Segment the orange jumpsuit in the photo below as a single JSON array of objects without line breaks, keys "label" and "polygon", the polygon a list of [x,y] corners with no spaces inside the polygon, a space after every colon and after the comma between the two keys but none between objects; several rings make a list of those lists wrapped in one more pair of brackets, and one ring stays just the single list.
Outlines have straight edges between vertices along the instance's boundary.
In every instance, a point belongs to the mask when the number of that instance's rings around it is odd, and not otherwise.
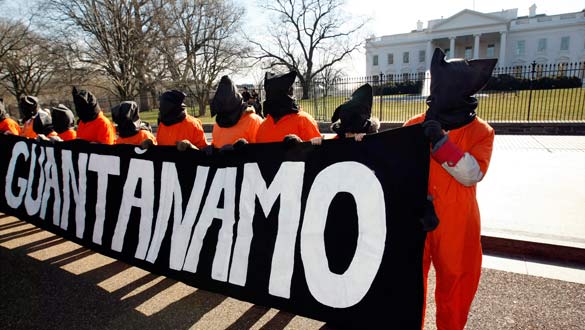
[{"label": "orange jumpsuit", "polygon": [[[482,255],[480,231],[480,215],[476,195],[476,181],[481,180],[487,171],[491,157],[495,131],[483,120],[476,118],[474,121],[460,128],[448,131],[448,139],[458,155],[454,162],[441,160],[443,165],[437,161],[440,148],[434,152],[430,162],[428,194],[432,196],[435,210],[440,222],[434,231],[427,233],[423,259],[423,272],[425,295],[426,300],[426,285],[431,261],[436,271],[436,285],[435,296],[437,308],[436,315],[437,329],[464,329],[468,313],[479,283],[481,269]],[[463,185],[442,166],[456,166],[463,153],[467,153],[476,160],[481,175],[478,179]],[[424,113],[406,122],[405,126],[424,122]]]},{"label": "orange jumpsuit", "polygon": [[34,132],[33,127],[34,117],[31,118],[24,123],[23,128],[21,131],[21,136],[28,138],[32,138],[33,139],[37,137],[37,133]]},{"label": "orange jumpsuit", "polygon": [[71,129],[69,129],[61,133],[58,133],[58,136],[64,141],[68,141],[73,140],[77,138],[77,134],[75,130]]},{"label": "orange jumpsuit", "polygon": [[234,126],[227,128],[222,128],[216,123],[213,128],[212,137],[212,143],[216,148],[220,148],[226,145],[235,143],[238,139],[242,138],[246,139],[250,143],[256,143],[256,135],[259,127],[264,119],[252,112],[245,112]]},{"label": "orange jumpsuit", "polygon": [[86,123],[87,122],[80,121],[78,125],[77,134],[77,138],[91,142],[94,142],[111,145],[115,143],[115,128],[107,117],[100,111],[96,119]]},{"label": "orange jumpsuit", "polygon": [[132,136],[128,137],[123,137],[119,136],[116,140],[116,144],[123,144],[140,145],[144,140],[148,139],[152,140],[154,145],[156,145],[157,144],[156,139],[152,133],[146,130],[139,130],[138,133]]},{"label": "orange jumpsuit", "polygon": [[3,133],[7,131],[9,131],[14,135],[20,135],[21,131],[20,127],[17,122],[10,118],[5,118],[4,120],[0,121],[0,132]]},{"label": "orange jumpsuit", "polygon": [[281,142],[288,134],[295,134],[303,141],[308,141],[313,138],[317,137],[321,137],[316,121],[308,113],[301,111],[297,113],[287,114],[275,123],[271,115],[267,116],[260,126],[257,133],[256,138],[256,143]]},{"label": "orange jumpsuit", "polygon": [[202,124],[200,120],[191,116],[187,115],[183,121],[169,126],[164,125],[161,121],[159,125],[156,139],[159,145],[170,145],[175,146],[177,141],[187,140],[200,149],[208,146]]}]

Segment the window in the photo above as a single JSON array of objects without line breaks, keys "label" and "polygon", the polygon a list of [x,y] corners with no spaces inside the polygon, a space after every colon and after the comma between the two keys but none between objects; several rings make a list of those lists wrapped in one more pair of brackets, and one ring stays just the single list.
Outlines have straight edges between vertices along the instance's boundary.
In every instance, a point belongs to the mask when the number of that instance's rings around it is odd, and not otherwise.
[{"label": "window", "polygon": [[373,66],[378,66],[378,55],[374,55],[373,58]]},{"label": "window", "polygon": [[419,53],[419,62],[421,63],[425,62],[426,58],[426,51],[424,50],[420,50]]},{"label": "window", "polygon": [[570,38],[569,36],[566,36],[561,38],[561,43],[560,50],[563,51],[567,51],[569,50]]},{"label": "window", "polygon": [[448,59],[451,58],[450,53],[450,48],[446,48],[444,52],[445,53],[445,57]]},{"label": "window", "polygon": [[542,38],[538,40],[538,46],[537,51],[540,52],[545,52],[547,47],[547,40],[546,38]]},{"label": "window", "polygon": [[486,57],[491,58],[495,57],[495,45],[493,44],[488,44],[486,53]]},{"label": "window", "polygon": [[407,64],[408,62],[409,64],[409,52],[404,52],[403,55],[403,63]]},{"label": "window", "polygon": [[559,63],[558,68],[558,77],[566,77],[567,75],[567,63]]},{"label": "window", "polygon": [[393,53],[389,53],[388,55],[387,53],[387,64],[391,65],[394,64],[394,57]]},{"label": "window", "polygon": [[467,59],[471,59],[472,57],[472,47],[466,47],[465,49],[464,58]]},{"label": "window", "polygon": [[544,65],[542,64],[537,64],[536,67],[536,78],[539,79],[543,77]]},{"label": "window", "polygon": [[524,56],[525,54],[525,40],[518,40],[516,44],[516,55],[519,56]]}]

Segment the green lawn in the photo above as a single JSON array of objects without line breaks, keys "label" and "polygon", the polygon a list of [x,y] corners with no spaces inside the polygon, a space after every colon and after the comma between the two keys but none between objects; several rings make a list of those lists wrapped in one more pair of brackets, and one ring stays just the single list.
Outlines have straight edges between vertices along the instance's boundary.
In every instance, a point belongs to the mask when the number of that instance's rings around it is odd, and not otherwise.
[{"label": "green lawn", "polygon": [[[140,116],[141,120],[149,123],[152,125],[156,125],[158,116],[158,110],[151,110],[149,111],[140,112]],[[214,123],[215,119],[210,116],[209,105],[207,108],[206,115],[202,117],[197,117],[204,123]],[[197,106],[194,108],[188,108],[187,110],[190,115],[195,116],[199,113]],[[103,112],[110,120],[111,118],[111,112]]]}]

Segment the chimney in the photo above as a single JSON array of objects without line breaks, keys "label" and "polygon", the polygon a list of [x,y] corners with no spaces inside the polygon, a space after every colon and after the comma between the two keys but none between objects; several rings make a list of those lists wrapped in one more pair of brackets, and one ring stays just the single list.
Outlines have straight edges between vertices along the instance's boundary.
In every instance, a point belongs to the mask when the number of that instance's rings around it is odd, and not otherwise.
[{"label": "chimney", "polygon": [[536,16],[536,8],[537,8],[535,4],[533,4],[533,5],[529,7],[529,17],[533,17]]},{"label": "chimney", "polygon": [[420,20],[418,20],[417,23],[417,31],[422,31],[423,29],[423,22]]}]

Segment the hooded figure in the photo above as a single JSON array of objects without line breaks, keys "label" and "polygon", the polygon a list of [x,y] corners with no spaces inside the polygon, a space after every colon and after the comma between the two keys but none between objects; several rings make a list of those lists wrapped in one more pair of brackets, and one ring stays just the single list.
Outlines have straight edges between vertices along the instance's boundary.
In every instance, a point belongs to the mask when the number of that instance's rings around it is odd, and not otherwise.
[{"label": "hooded figure", "polygon": [[376,118],[371,118],[371,111],[373,100],[373,90],[370,84],[364,84],[354,91],[351,96],[350,99],[336,108],[331,119],[332,123],[331,129],[339,135],[343,137],[347,133],[374,133],[378,131],[379,127],[379,122]]},{"label": "hooded figure", "polygon": [[478,106],[478,102],[476,98],[472,96],[482,89],[487,83],[497,62],[497,59],[481,59],[473,60],[457,59],[445,60],[445,55],[438,47],[434,52],[431,64],[431,76],[430,95],[427,99],[428,110],[426,115],[428,119],[433,119],[439,121],[445,130],[452,130],[463,126],[471,122],[476,116],[475,110]]},{"label": "hooded figure", "polygon": [[48,137],[57,135],[54,130],[52,120],[51,114],[46,110],[40,110],[34,118],[33,121],[33,129],[35,133],[44,135]]},{"label": "hooded figure", "polygon": [[125,101],[111,109],[112,117],[113,121],[117,124],[118,137],[115,144],[132,144],[137,145],[141,144],[144,140],[149,139],[156,145],[156,140],[152,134],[148,125],[140,120],[139,115],[139,109],[137,103],[132,101]]},{"label": "hooded figure", "polygon": [[212,137],[214,147],[221,148],[226,145],[233,144],[238,140],[243,139],[250,143],[256,143],[256,134],[262,120],[248,104],[244,100],[242,96],[237,92],[237,88],[228,76],[223,76],[219,83],[214,97],[210,105],[211,115],[216,117],[216,123],[213,128]]},{"label": "hooded figure", "polygon": [[294,70],[285,74],[277,75],[270,73],[265,74],[264,86],[266,94],[266,99],[263,104],[263,111],[266,118],[260,126],[257,135],[257,142],[262,143],[283,141],[287,136],[302,141],[307,141],[317,137],[321,137],[317,124],[312,116],[302,111],[292,96],[292,88],[297,74]]},{"label": "hooded figure", "polygon": [[63,104],[59,104],[59,105],[51,108],[51,115],[53,123],[53,127],[55,131],[58,135],[63,141],[67,141],[75,139],[77,135],[75,129],[74,131],[75,120],[73,112]]},{"label": "hooded figure", "polygon": [[158,120],[164,124],[168,126],[178,123],[182,121],[186,118],[186,107],[183,102],[187,94],[177,90],[170,90],[162,94],[159,99],[159,115]]},{"label": "hooded figure", "polygon": [[475,115],[477,100],[471,96],[481,89],[487,82],[496,63],[495,59],[470,60],[456,59],[445,62],[444,54],[440,49],[436,49],[431,62],[431,94],[427,101],[429,108],[425,114],[421,114],[406,122],[405,126],[422,123],[426,137],[430,140],[432,149],[429,171],[428,203],[421,210],[423,229],[433,230],[427,233],[423,261],[423,273],[426,298],[426,284],[431,261],[436,271],[436,289],[435,294],[437,305],[436,323],[438,328],[451,329],[464,329],[469,310],[479,283],[482,255],[480,236],[480,215],[476,195],[476,184],[482,180],[488,168],[493,148],[494,130],[484,121]]},{"label": "hooded figure", "polygon": [[160,97],[159,114],[158,119],[159,125],[156,138],[159,145],[177,145],[177,143],[188,144],[200,149],[207,147],[208,145],[203,129],[202,124],[200,120],[191,116],[186,113],[186,106],[183,102],[187,94],[177,90],[171,90],[163,93]]},{"label": "hooded figure", "polygon": [[37,136],[33,129],[32,124],[33,124],[32,119],[38,112],[40,110],[40,106],[37,97],[31,96],[22,96],[19,101],[19,109],[23,126],[23,128],[20,135],[29,138],[36,138]]},{"label": "hooded figure", "polygon": [[0,134],[5,134],[20,135],[20,127],[17,122],[10,118],[8,114],[5,109],[4,103],[2,98],[0,98]]},{"label": "hooded figure", "polygon": [[80,119],[77,130],[77,138],[90,142],[106,144],[114,144],[115,140],[115,130],[110,120],[104,116],[95,97],[91,92],[84,90],[79,90],[75,87],[73,87],[72,93],[76,111]]},{"label": "hooded figure", "polygon": [[72,96],[73,94],[73,100],[75,105],[75,109],[80,120],[87,123],[97,118],[101,110],[96,98],[91,92],[84,90],[79,90],[75,87],[73,87]]}]

